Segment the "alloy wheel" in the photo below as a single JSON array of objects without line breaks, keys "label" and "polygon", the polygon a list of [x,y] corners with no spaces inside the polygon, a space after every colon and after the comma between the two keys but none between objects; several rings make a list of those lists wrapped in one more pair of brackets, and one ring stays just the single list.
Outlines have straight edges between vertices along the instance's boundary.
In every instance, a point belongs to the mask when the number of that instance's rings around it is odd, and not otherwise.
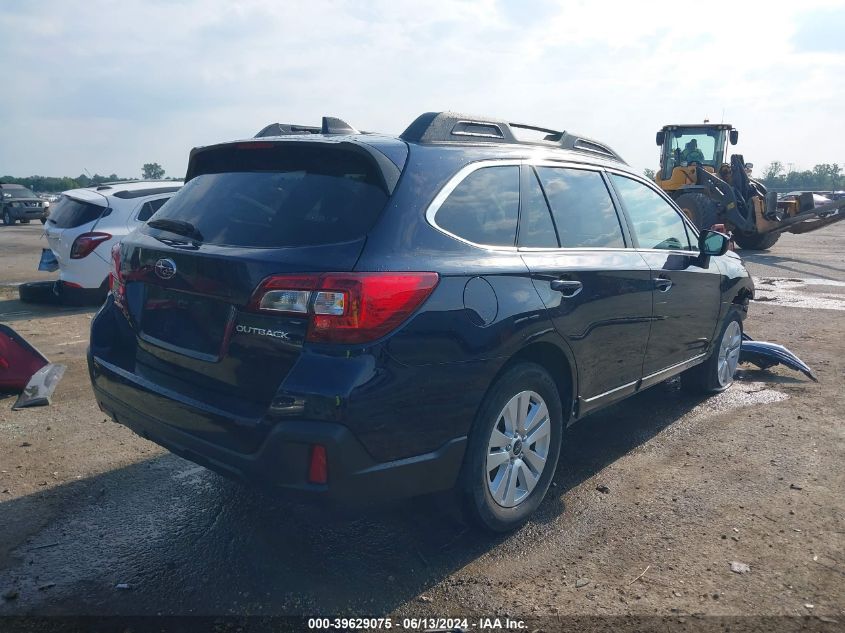
[{"label": "alloy wheel", "polygon": [[486,463],[487,485],[492,498],[498,505],[508,508],[517,506],[527,498],[535,488],[545,469],[548,457],[551,439],[551,422],[548,408],[542,397],[534,391],[522,391],[511,398],[499,414],[489,439]]},{"label": "alloy wheel", "polygon": [[720,386],[725,387],[731,384],[738,365],[742,340],[740,324],[736,321],[731,321],[728,325],[723,335],[718,353],[717,376]]}]

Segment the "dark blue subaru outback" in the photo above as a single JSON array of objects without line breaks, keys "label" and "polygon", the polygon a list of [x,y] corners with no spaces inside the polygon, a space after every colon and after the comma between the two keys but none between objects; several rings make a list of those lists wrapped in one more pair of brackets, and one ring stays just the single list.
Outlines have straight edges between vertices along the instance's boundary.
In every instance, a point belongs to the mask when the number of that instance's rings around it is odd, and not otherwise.
[{"label": "dark blue subaru outback", "polygon": [[542,501],[557,465],[564,427],[585,415],[680,373],[685,388],[712,393],[730,386],[739,355],[742,324],[754,286],[723,234],[696,230],[669,197],[633,171],[605,144],[569,133],[445,112],[423,114],[399,138],[359,132],[339,119],[325,118],[321,128],[274,124],[254,138],[193,149],[183,189],[113,251],[112,291],[92,324],[89,367],[97,402],[117,421],[185,458],[249,483],[352,504],[456,489],[475,521],[492,530],[509,530],[524,522]]}]

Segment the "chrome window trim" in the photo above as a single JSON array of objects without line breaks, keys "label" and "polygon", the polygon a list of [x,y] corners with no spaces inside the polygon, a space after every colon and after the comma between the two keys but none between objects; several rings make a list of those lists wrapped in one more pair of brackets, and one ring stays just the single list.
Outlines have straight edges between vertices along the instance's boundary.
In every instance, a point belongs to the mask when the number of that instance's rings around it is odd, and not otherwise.
[{"label": "chrome window trim", "polygon": [[[583,163],[545,158],[528,158],[520,159],[505,158],[501,159],[487,159],[474,162],[464,166],[451,177],[436,195],[426,209],[425,216],[427,223],[440,232],[468,245],[491,251],[520,252],[534,251],[538,252],[569,253],[579,251],[634,251],[633,246],[611,248],[607,247],[552,247],[545,249],[534,247],[500,246],[477,243],[473,242],[451,232],[438,225],[436,221],[436,214],[444,202],[463,180],[476,171],[490,167],[499,167],[529,165],[535,167],[550,167],[565,168],[592,171],[600,174],[607,169],[602,166]],[[620,210],[615,208],[617,215]]]}]

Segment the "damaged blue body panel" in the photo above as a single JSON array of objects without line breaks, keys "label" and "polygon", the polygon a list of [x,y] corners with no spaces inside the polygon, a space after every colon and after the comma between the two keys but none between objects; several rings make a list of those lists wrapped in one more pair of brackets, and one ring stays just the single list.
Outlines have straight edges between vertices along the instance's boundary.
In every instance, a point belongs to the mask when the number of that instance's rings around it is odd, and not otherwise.
[{"label": "damaged blue body panel", "polygon": [[812,370],[799,358],[793,353],[781,345],[773,343],[754,340],[744,332],[740,354],[740,362],[745,362],[753,364],[762,369],[767,369],[779,363],[802,373],[814,381],[818,381]]}]

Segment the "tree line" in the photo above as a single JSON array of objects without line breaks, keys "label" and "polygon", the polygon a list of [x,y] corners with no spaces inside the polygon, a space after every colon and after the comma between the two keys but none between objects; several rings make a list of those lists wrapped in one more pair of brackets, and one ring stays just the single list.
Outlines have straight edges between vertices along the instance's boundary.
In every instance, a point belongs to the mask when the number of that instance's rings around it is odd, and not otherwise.
[{"label": "tree line", "polygon": [[[123,182],[137,179],[121,177],[113,173],[107,176],[94,173],[93,177],[82,173],[75,178],[67,177],[56,177],[36,176],[22,177],[4,176],[0,177],[0,183],[17,184],[24,186],[35,192],[55,193],[72,189],[100,185],[106,182]],[[165,170],[157,163],[145,163],[142,168],[142,179],[165,179]]]},{"label": "tree line", "polygon": [[799,171],[786,169],[781,161],[774,161],[765,167],[760,175],[759,180],[769,189],[777,191],[791,191],[795,190],[814,191],[828,191],[845,190],[845,174],[839,164],[817,164],[810,170]]},{"label": "tree line", "polygon": [[[761,173],[754,173],[753,177],[764,185],[767,189],[780,192],[797,191],[834,191],[845,190],[845,171],[836,163],[831,164],[825,163],[815,165],[812,169],[800,171],[792,169],[786,169],[782,161],[773,161],[763,168]],[[655,180],[655,170],[646,168],[643,173],[646,177]]]}]

